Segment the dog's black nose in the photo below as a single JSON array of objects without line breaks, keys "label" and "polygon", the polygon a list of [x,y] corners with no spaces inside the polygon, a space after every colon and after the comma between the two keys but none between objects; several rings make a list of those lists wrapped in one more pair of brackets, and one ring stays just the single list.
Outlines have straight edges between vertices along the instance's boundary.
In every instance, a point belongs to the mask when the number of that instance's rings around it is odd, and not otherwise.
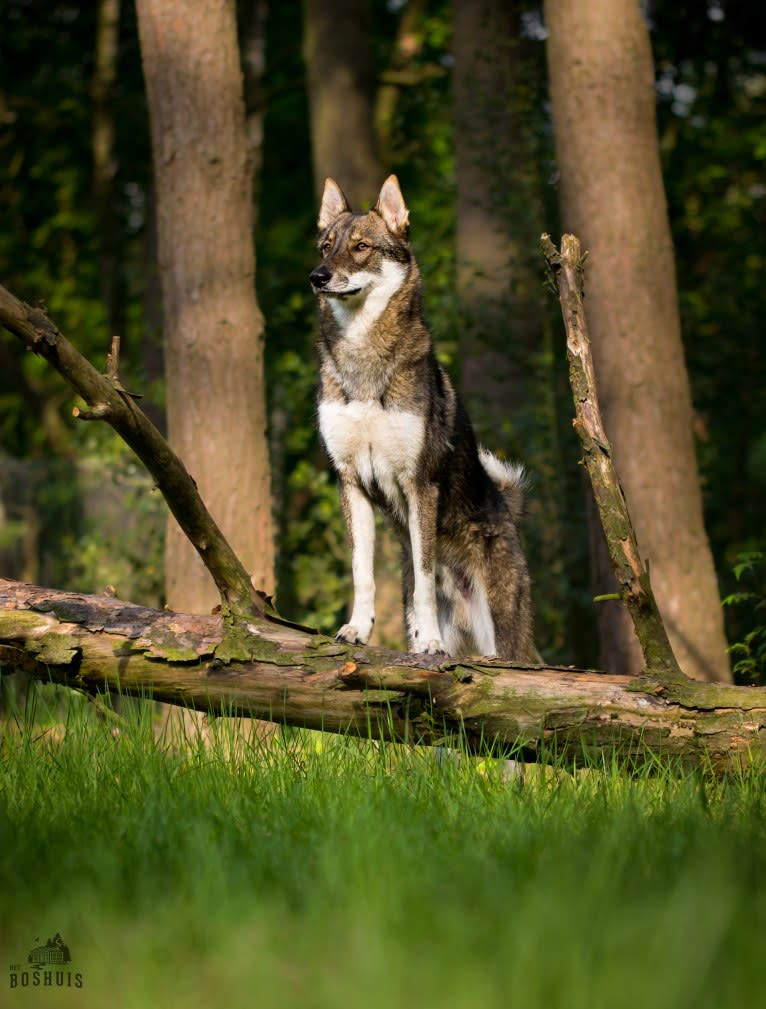
[{"label": "dog's black nose", "polygon": [[310,280],[313,286],[320,289],[325,287],[331,278],[332,275],[330,270],[324,265],[318,265],[310,274]]}]

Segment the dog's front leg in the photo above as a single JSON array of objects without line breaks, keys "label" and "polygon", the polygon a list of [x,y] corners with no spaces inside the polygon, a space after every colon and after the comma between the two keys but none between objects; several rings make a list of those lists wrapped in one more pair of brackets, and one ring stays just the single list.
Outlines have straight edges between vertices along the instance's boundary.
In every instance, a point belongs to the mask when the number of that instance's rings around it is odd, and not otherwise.
[{"label": "dog's front leg", "polygon": [[344,624],[336,634],[336,640],[365,645],[370,637],[375,618],[374,548],[375,542],[375,522],[372,504],[357,483],[342,480],[340,490],[341,502],[351,544],[354,597],[353,609],[348,623]]},{"label": "dog's front leg", "polygon": [[438,655],[445,652],[438,621],[436,597],[435,572],[438,490],[434,484],[416,487],[408,496],[408,528],[411,550],[413,589],[411,604],[407,608],[408,633],[411,651]]}]

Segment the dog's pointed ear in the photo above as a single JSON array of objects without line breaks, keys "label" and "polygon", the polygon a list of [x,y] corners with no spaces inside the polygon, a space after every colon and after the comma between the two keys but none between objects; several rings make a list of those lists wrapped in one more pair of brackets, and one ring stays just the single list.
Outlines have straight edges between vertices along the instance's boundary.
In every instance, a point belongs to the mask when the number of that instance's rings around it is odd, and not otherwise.
[{"label": "dog's pointed ear", "polygon": [[328,177],[325,182],[318,220],[318,227],[320,231],[326,229],[342,212],[348,212],[350,208],[344,194],[338,185],[333,179]]},{"label": "dog's pointed ear", "polygon": [[378,214],[382,217],[388,228],[394,235],[405,235],[408,229],[409,219],[409,212],[405,204],[396,175],[390,175],[382,186],[375,209]]}]

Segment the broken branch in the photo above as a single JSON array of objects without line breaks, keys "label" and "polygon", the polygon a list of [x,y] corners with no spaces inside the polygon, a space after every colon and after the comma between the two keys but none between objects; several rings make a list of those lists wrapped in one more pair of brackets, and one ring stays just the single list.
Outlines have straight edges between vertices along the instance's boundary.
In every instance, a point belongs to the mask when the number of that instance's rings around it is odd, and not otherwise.
[{"label": "broken branch", "polygon": [[611,447],[605,431],[597,395],[594,369],[583,302],[583,267],[585,256],[581,254],[579,240],[573,235],[562,235],[560,253],[545,233],[541,238],[542,250],[558,289],[566,335],[570,382],[573,394],[576,414],[573,424],[582,444],[585,465],[589,476],[613,567],[620,589],[620,595],[629,610],[643,654],[646,667],[666,676],[683,677],[675,658],[651,588],[648,570],[643,564],[622,487],[614,466]]},{"label": "broken branch", "polygon": [[[149,471],[172,513],[210,572],[220,593],[223,604],[234,617],[264,615],[266,608],[264,600],[253,587],[249,576],[205,506],[190,475],[158,430],[135,404],[133,397],[91,365],[60,332],[44,310],[26,305],[0,285],[0,323],[25,343],[27,347],[47,360],[91,408],[86,419],[105,419],[133,450]],[[118,360],[113,345],[111,368],[116,371]]]}]

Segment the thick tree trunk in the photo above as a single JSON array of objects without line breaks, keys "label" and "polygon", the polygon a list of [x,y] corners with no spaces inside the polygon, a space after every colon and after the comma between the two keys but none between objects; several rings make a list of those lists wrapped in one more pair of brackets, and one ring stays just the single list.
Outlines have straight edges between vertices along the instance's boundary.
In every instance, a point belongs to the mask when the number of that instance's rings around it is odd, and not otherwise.
[{"label": "thick tree trunk", "polygon": [[239,5],[239,12],[242,66],[243,70],[246,126],[253,177],[253,227],[257,226],[260,204],[264,133],[265,107],[264,78],[266,70],[266,43],[269,6],[267,0],[243,0]]},{"label": "thick tree trunk", "polygon": [[542,345],[542,319],[537,242],[542,214],[538,175],[532,167],[536,161],[528,114],[531,90],[527,69],[529,61],[521,35],[518,5],[502,0],[455,0],[453,7],[453,79],[457,197],[456,216],[457,285],[460,314],[461,387],[470,405],[472,418],[480,431],[493,431],[503,423],[515,428],[529,417],[533,398],[530,376],[524,372]]},{"label": "thick tree trunk", "polygon": [[[255,265],[252,232],[252,167],[248,152],[234,0],[139,0],[137,8],[150,115],[156,190],[160,269],[164,312],[169,442],[190,464],[202,495],[259,588],[272,591],[274,557],[263,370],[263,321],[254,296]],[[166,554],[167,597],[170,605],[193,611],[206,612],[218,602],[214,584],[175,523],[170,522]]]},{"label": "thick tree trunk", "polygon": [[84,596],[0,580],[0,665],[91,693],[102,692],[152,698],[224,715],[242,714],[281,723],[388,740],[441,744],[460,740],[469,750],[503,752],[534,760],[556,760],[568,763],[669,760],[691,767],[722,769],[766,753],[766,689],[696,684],[685,679],[635,678],[577,670],[463,661],[438,664],[432,659],[351,646],[258,619],[251,621],[246,649],[241,639],[227,635],[222,618],[149,610],[108,597]]},{"label": "thick tree trunk", "polygon": [[370,0],[303,0],[304,50],[311,129],[312,158],[316,198],[320,198],[326,176],[335,177],[355,210],[365,209],[376,196],[382,181],[374,125],[375,72],[372,27],[372,8]]},{"label": "thick tree trunk", "polygon": [[[703,515],[692,430],[692,405],[681,340],[673,252],[658,153],[652,59],[648,34],[636,0],[546,0],[550,88],[564,227],[577,233],[591,256],[587,272],[588,314],[605,421],[632,513],[642,554],[650,560],[654,590],[679,664],[692,677],[709,680],[730,680],[720,601]],[[640,668],[640,651],[633,646],[629,671]],[[607,669],[616,665],[605,655]]]},{"label": "thick tree trunk", "polygon": [[493,450],[522,461],[534,475],[533,492],[529,495],[525,539],[531,567],[536,573],[533,589],[547,647],[561,647],[554,628],[565,620],[549,620],[552,611],[559,615],[569,606],[572,596],[564,593],[565,534],[556,391],[551,354],[546,353],[551,333],[540,276],[538,240],[544,210],[543,156],[533,123],[539,115],[538,97],[544,75],[539,44],[521,35],[521,3],[515,0],[453,0],[453,51],[454,146],[456,169],[456,268],[460,387],[479,438]]},{"label": "thick tree trunk", "polygon": [[117,203],[116,179],[117,171],[115,146],[116,132],[114,101],[114,87],[117,77],[119,46],[119,28],[121,0],[99,0],[98,6],[94,72],[91,84],[92,118],[93,190],[99,248],[99,280],[110,332],[117,335],[123,332],[123,293],[120,241],[121,230],[118,224],[116,209]]}]

